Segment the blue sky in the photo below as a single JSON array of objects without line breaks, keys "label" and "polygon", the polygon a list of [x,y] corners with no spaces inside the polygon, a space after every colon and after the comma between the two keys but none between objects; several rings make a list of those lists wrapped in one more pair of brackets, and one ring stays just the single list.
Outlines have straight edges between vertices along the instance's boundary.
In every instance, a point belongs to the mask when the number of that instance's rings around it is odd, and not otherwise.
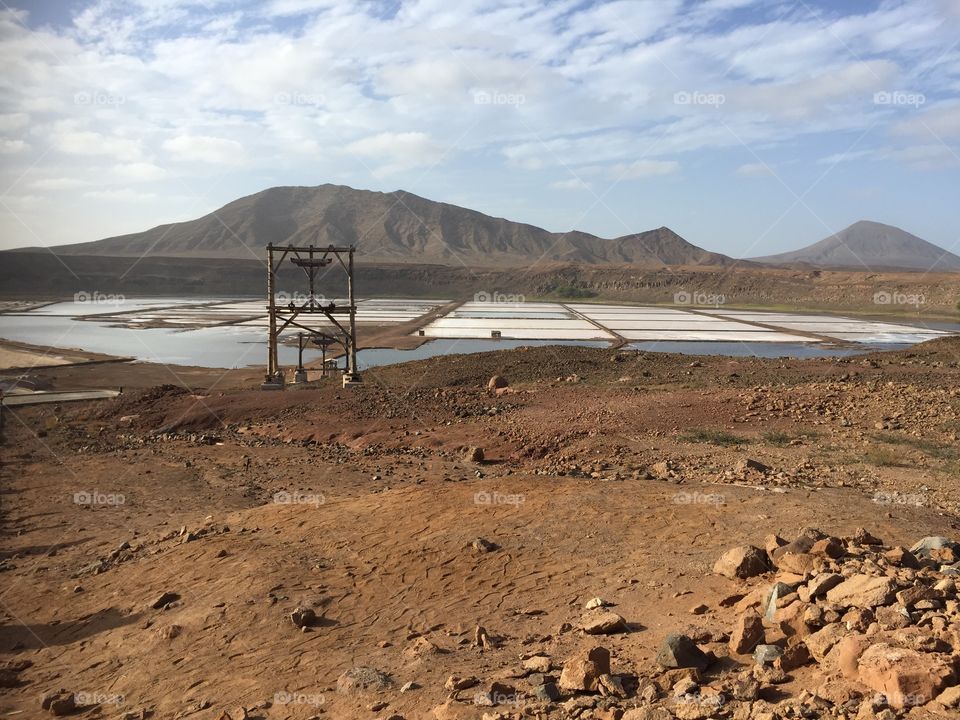
[{"label": "blue sky", "polygon": [[341,184],[381,191],[400,189],[558,231],[576,229],[610,237],[666,225],[699,246],[736,256],[771,254],[809,244],[864,218],[890,223],[960,253],[960,0],[843,2],[720,0],[632,0],[628,2],[445,0],[345,2],[337,0],[265,0],[247,3],[216,0],[125,0],[12,2],[0,12],[0,183],[0,248],[86,241],[203,215],[240,196],[275,185]]}]

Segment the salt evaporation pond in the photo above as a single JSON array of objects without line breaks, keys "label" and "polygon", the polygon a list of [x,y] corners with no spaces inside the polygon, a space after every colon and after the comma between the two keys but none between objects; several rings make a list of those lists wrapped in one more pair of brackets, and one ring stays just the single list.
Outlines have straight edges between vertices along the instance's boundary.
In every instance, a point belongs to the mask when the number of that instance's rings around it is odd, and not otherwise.
[{"label": "salt evaporation pond", "polygon": [[[625,341],[627,348],[651,351],[738,356],[779,357],[843,356],[874,349],[897,349],[960,331],[960,324],[936,322],[916,324],[881,319],[753,310],[575,303],[536,302],[501,303],[473,301],[433,319],[426,318],[417,333],[429,341],[413,349],[368,348],[357,353],[361,368],[448,355],[538,345],[574,345],[599,348]],[[32,310],[0,314],[1,338],[52,347],[72,348],[165,364],[231,368],[265,364],[267,315],[263,298],[114,298],[98,295],[95,302],[58,302]],[[449,302],[441,299],[359,299],[357,318],[360,324],[386,326],[422,318]],[[296,363],[297,348],[280,344],[280,364],[290,367]],[[311,347],[304,350],[305,360],[319,359],[321,351]]]}]

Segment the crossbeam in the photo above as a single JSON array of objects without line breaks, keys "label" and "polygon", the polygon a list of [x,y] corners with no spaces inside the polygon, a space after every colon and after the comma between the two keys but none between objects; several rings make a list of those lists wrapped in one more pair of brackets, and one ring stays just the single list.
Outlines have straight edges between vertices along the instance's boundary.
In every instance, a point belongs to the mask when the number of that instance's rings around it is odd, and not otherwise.
[{"label": "crossbeam", "polygon": [[[302,365],[302,350],[304,337],[328,336],[329,326],[314,327],[316,316],[324,316],[336,329],[336,341],[343,345],[347,359],[344,382],[355,383],[360,382],[356,356],[356,304],[354,294],[354,246],[276,245],[271,243],[266,246],[268,257],[268,277],[267,286],[269,322],[267,375],[263,387],[275,388],[284,386],[284,374],[278,360],[279,335],[291,326],[303,331],[299,340],[301,360],[297,374],[298,380],[307,377]],[[281,305],[276,304],[276,272],[288,257],[293,265],[305,270],[309,290],[306,303]],[[315,290],[318,271],[331,265],[335,259],[347,275],[348,302],[344,306],[332,302],[325,304],[317,300]],[[346,317],[347,322],[341,322],[338,318]]]}]

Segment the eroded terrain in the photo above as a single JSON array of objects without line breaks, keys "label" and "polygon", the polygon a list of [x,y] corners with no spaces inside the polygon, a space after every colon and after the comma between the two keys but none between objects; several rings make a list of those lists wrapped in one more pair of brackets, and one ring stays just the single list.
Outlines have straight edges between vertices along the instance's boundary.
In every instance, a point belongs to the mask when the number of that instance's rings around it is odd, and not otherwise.
[{"label": "eroded terrain", "polygon": [[362,387],[343,389],[331,381],[280,393],[256,391],[259,373],[118,364],[42,369],[52,387],[125,386],[117,400],[19,409],[5,414],[3,466],[3,710],[37,718],[59,710],[90,717],[299,718],[618,718],[957,717],[960,645],[956,579],[960,548],[922,538],[960,539],[960,341],[946,338],[902,352],[838,359],[776,360],[668,355],[599,349],[546,347],[441,358],[368,370]]}]

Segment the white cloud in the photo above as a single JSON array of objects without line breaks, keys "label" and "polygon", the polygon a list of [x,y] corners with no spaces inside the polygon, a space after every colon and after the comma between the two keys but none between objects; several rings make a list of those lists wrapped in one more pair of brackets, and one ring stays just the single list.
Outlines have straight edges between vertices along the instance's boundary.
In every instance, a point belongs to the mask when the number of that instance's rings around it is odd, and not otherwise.
[{"label": "white cloud", "polygon": [[[931,170],[950,162],[950,153],[933,136],[953,145],[960,127],[957,101],[934,101],[960,93],[957,0],[887,0],[864,10],[855,5],[805,8],[756,0],[673,0],[528,3],[517,0],[410,0],[396,4],[326,0],[279,0],[237,4],[223,0],[90,0],[79,10],[58,6],[62,21],[34,27],[27,11],[0,11],[3,112],[0,116],[0,178],[11,186],[22,174],[32,188],[55,190],[59,179],[84,178],[91,190],[112,193],[119,182],[148,182],[171,213],[181,210],[169,200],[182,182],[202,184],[220,167],[230,170],[231,187],[253,188],[311,177],[373,188],[383,178],[414,191],[425,174],[495,203],[487,187],[516,187],[489,178],[520,176],[541,192],[569,168],[589,181],[677,176],[683,167],[712,167],[717,180],[729,175],[728,159],[710,163],[726,149],[744,146],[796,153],[800,162],[815,164],[867,131],[870,135],[845,159],[894,139],[875,157],[897,160],[910,170]],[[923,93],[929,101],[920,108],[877,107],[872,93],[896,88]],[[677,103],[677,92],[723,96],[723,104]],[[75,231],[66,212],[49,216],[59,237]],[[473,93],[481,90],[523,102],[475,104]],[[3,238],[23,237],[13,224],[0,226]],[[498,188],[499,202],[509,208],[515,197]],[[64,203],[81,195],[64,192]]]},{"label": "white cloud", "polygon": [[56,178],[46,178],[33,181],[30,185],[33,188],[40,190],[68,190],[88,186],[91,181],[74,178],[58,177]]},{"label": "white cloud", "polygon": [[30,148],[29,146],[24,140],[12,140],[3,138],[5,139],[0,139],[0,154],[9,155],[20,153]]},{"label": "white cloud", "polygon": [[934,143],[888,150],[885,155],[915,170],[928,171],[935,171],[949,168],[960,169],[960,147],[954,148],[938,142]]},{"label": "white cloud", "polygon": [[114,165],[113,169],[116,174],[127,179],[139,181],[147,181],[158,180],[166,176],[166,171],[153,163],[145,162],[139,162]]},{"label": "white cloud", "polygon": [[580,178],[571,178],[551,183],[550,187],[555,189],[564,190],[589,190],[591,186]]},{"label": "white cloud", "polygon": [[242,163],[246,157],[246,153],[242,145],[235,140],[219,137],[199,135],[188,135],[184,134],[167,140],[162,143],[163,149],[169,152],[174,159],[190,162],[197,162],[221,165],[229,165]]},{"label": "white cloud", "polygon": [[610,176],[618,179],[627,180],[664,176],[678,173],[681,169],[679,163],[675,161],[649,160],[638,160],[631,163],[616,165],[610,168]]},{"label": "white cloud", "polygon": [[768,165],[758,162],[756,163],[749,163],[739,166],[736,171],[736,174],[743,177],[761,177],[774,175],[773,171]]},{"label": "white cloud", "polygon": [[406,132],[402,133],[384,132],[349,143],[345,148],[348,153],[359,157],[371,159],[374,174],[382,177],[413,168],[427,166],[437,163],[443,156],[444,148],[424,133],[418,132]]},{"label": "white cloud", "polygon": [[28,125],[30,118],[28,114],[20,112],[21,113],[12,113],[0,114],[0,132],[10,132],[22,129]]},{"label": "white cloud", "polygon": [[130,161],[138,159],[141,155],[141,146],[139,141],[120,137],[104,135],[94,131],[74,129],[72,123],[68,123],[59,131],[55,132],[53,139],[54,146],[63,153],[88,156],[97,156],[101,155],[110,156],[122,161]]},{"label": "white cloud", "polygon": [[91,199],[124,202],[138,202],[152,200],[157,197],[155,194],[138,192],[128,188],[110,189],[84,192],[83,196]]},{"label": "white cloud", "polygon": [[910,116],[902,120],[894,127],[894,131],[900,134],[918,136],[928,139],[943,138],[960,138],[960,102],[954,101],[919,109]]},{"label": "white cloud", "polygon": [[817,160],[817,164],[826,165],[832,165],[864,158],[876,157],[878,151],[871,149],[863,149],[865,150],[847,151],[828,155]]}]

